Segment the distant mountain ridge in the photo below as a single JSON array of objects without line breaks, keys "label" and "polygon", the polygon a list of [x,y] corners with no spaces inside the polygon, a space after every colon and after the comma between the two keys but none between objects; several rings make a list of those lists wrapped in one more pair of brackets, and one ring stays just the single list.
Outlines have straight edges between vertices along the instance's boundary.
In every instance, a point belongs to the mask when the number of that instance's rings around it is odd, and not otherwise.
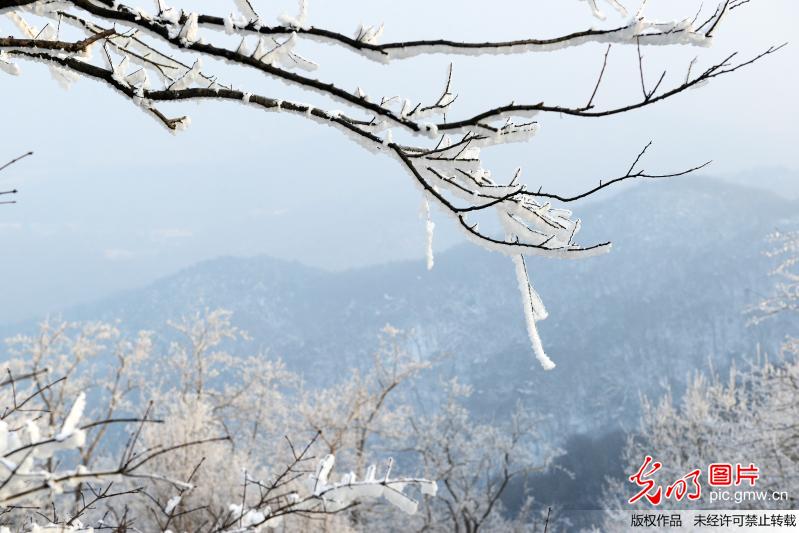
[{"label": "distant mountain ridge", "polygon": [[782,167],[766,167],[746,170],[730,176],[725,176],[724,180],[733,183],[745,186],[754,187],[763,190],[767,190],[789,199],[794,200],[799,199],[799,171]]},{"label": "distant mountain ridge", "polygon": [[540,326],[545,347],[559,367],[544,373],[531,355],[511,263],[506,257],[471,246],[461,246],[439,255],[430,273],[419,260],[333,273],[267,257],[223,258],[200,263],[147,286],[64,312],[65,319],[121,319],[126,328],[162,329],[165,322],[198,309],[223,307],[234,311],[234,321],[254,338],[245,349],[279,356],[311,381],[322,381],[352,366],[367,364],[383,325],[415,330],[419,349],[427,354],[451,353],[441,372],[456,373],[477,388],[472,405],[487,416],[504,413],[518,399],[535,409],[552,414],[566,431],[589,431],[616,423],[631,424],[642,392],[656,393],[662,381],[679,382],[690,372],[709,363],[721,369],[734,357],[753,354],[756,343],[772,349],[794,323],[787,317],[756,328],[747,327],[743,310],[770,290],[770,262],[763,254],[765,236],[776,227],[799,226],[798,203],[769,193],[716,180],[692,177],[638,185],[607,199],[583,206],[580,210],[584,223],[579,242],[614,241],[614,249],[605,256],[579,261],[529,260],[531,275],[551,314]]}]

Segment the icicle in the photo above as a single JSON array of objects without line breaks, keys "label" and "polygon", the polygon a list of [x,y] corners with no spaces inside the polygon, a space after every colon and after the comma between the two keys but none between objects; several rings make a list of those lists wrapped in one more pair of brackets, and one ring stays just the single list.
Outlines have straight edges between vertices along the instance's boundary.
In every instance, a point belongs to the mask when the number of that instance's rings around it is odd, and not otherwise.
[{"label": "icicle", "polygon": [[548,315],[541,299],[531,286],[524,259],[522,255],[515,255],[513,259],[516,269],[517,280],[523,303],[528,334],[532,347],[537,359],[545,370],[550,370],[555,368],[555,364],[546,354],[536,326],[536,321],[545,319]]},{"label": "icicle", "polygon": [[12,11],[6,14],[6,15],[17,27],[26,37],[32,39],[36,37],[39,32],[36,28],[31,26],[21,17],[17,13]]},{"label": "icicle", "polygon": [[128,84],[126,80],[129,63],[130,56],[126,54],[123,58],[118,65],[113,66],[113,72],[112,77],[117,81],[122,84],[127,85]]},{"label": "icicle", "polygon": [[245,56],[250,55],[249,49],[246,42],[247,36],[246,36],[242,38],[240,43],[236,51],[237,54],[240,54]]},{"label": "icicle", "polygon": [[40,439],[40,431],[39,427],[34,420],[28,420],[26,424],[26,428],[28,433],[29,442],[32,444],[38,443]]},{"label": "icicle", "polygon": [[17,64],[11,61],[7,53],[3,51],[0,51],[0,69],[8,74],[16,76],[20,74],[20,69]]},{"label": "icicle", "polygon": [[130,85],[140,89],[145,90],[149,89],[150,85],[150,81],[146,69],[142,68],[125,77]]},{"label": "icicle", "polygon": [[434,264],[433,241],[435,224],[431,218],[431,213],[429,203],[427,199],[423,197],[420,213],[421,217],[425,219],[426,237],[426,264],[427,270],[432,270]]},{"label": "icicle", "polygon": [[335,463],[335,455],[329,454],[320,461],[315,477],[315,494],[318,494],[326,487],[330,473]]},{"label": "icicle", "polygon": [[0,453],[4,454],[9,448],[9,429],[7,423],[4,421],[0,420]]},{"label": "icicle", "polygon": [[177,91],[188,88],[198,80],[201,77],[202,61],[198,58],[193,65],[191,69],[186,72],[182,77],[176,80],[169,86],[169,90]]},{"label": "icicle", "polygon": [[230,14],[224,18],[224,23],[225,33],[228,35],[234,35],[236,32],[236,25],[232,14]]},{"label": "icicle", "polygon": [[584,1],[588,2],[591,8],[593,15],[598,19],[603,20],[606,18],[605,16],[598,7],[597,4],[596,0],[586,0]]},{"label": "icicle", "polygon": [[400,111],[400,115],[401,117],[405,117],[410,113],[413,108],[411,103],[408,99],[404,99],[401,110]]},{"label": "icicle", "polygon": [[607,0],[610,5],[615,9],[617,10],[617,11],[621,17],[626,17],[628,16],[628,12],[625,7],[616,0]]},{"label": "icicle", "polygon": [[362,42],[370,44],[377,44],[380,37],[381,37],[384,30],[384,25],[382,22],[379,27],[375,29],[373,28],[369,28],[362,38]]},{"label": "icicle", "polygon": [[182,499],[181,495],[176,495],[169,499],[164,509],[164,514],[170,515],[180,503]]},{"label": "icicle", "polygon": [[78,396],[73,405],[62,426],[60,433],[54,438],[59,441],[63,441],[77,431],[79,422],[85,408],[86,402],[85,392],[81,392]]},{"label": "icicle", "polygon": [[195,12],[189,14],[186,22],[181,30],[179,35],[181,41],[184,45],[191,44],[198,41],[199,37],[198,14]]},{"label": "icicle", "polygon": [[298,0],[299,8],[299,14],[295,17],[283,13],[278,19],[281,24],[298,29],[307,29],[306,23],[308,12],[307,0]]},{"label": "icicle", "polygon": [[[164,7],[160,13],[160,18],[165,21],[171,23],[169,24],[175,25],[179,22],[182,12],[182,10],[171,7]],[[174,37],[171,30],[170,31],[170,37]]]},{"label": "icicle", "polygon": [[249,22],[250,21],[255,21],[259,20],[259,16],[258,16],[249,0],[233,0],[236,6],[243,16],[247,18]]},{"label": "icicle", "polygon": [[256,59],[260,61],[264,59],[270,52],[270,49],[265,38],[260,37],[256,48],[252,55]]},{"label": "icicle", "polygon": [[378,40],[384,31],[384,25],[381,23],[379,27],[359,25],[354,35],[355,39],[362,43],[371,44],[377,44]]},{"label": "icicle", "polygon": [[385,472],[384,482],[388,482],[389,481],[391,472],[393,467],[394,461],[393,456],[388,459],[387,465],[386,474]]},{"label": "icicle", "polygon": [[420,489],[422,494],[435,497],[437,493],[437,483],[434,481],[429,481],[427,482],[420,483]]}]

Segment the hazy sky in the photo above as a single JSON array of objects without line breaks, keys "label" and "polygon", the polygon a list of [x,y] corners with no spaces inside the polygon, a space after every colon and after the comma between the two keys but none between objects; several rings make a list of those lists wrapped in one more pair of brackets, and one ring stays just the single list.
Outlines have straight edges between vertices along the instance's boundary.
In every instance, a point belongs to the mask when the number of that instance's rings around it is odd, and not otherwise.
[{"label": "hazy sky", "polygon": [[[20,319],[144,283],[200,260],[225,255],[270,254],[328,268],[339,268],[423,255],[423,227],[417,216],[420,199],[406,174],[392,160],[371,155],[336,131],[299,118],[255,112],[240,105],[203,102],[169,110],[192,115],[192,127],[174,137],[114,92],[94,82],[81,80],[68,91],[61,90],[42,65],[24,64],[22,77],[0,76],[3,106],[0,157],[3,161],[30,149],[37,155],[0,176],[0,188],[17,187],[22,191],[17,206],[0,208],[1,263],[0,321]],[[485,159],[498,176],[523,166],[526,184],[573,192],[624,171],[646,141],[656,141],[645,167],[649,170],[673,170],[714,158],[711,174],[723,175],[769,166],[797,170],[796,106],[798,42],[747,69],[647,109],[609,119],[575,119],[542,115],[542,131],[531,143],[493,149]],[[596,44],[564,52],[495,57],[447,57],[435,55],[380,65],[331,46],[307,44],[301,50],[322,65],[314,75],[353,90],[359,85],[372,96],[401,94],[414,99],[434,100],[442,88],[450,59],[454,65],[454,89],[460,95],[452,114],[466,116],[482,108],[518,101],[579,105],[588,100],[605,48]],[[560,0],[514,1],[440,1],[314,1],[310,2],[310,23],[352,33],[359,23],[386,25],[383,41],[438,36],[474,40],[549,36],[598,24],[584,2]],[[653,82],[666,67],[671,81],[679,80],[694,55],[706,64],[737,49],[744,58],[795,36],[799,12],[797,0],[754,0],[725,20],[712,48],[645,49],[647,78]],[[601,105],[639,96],[636,48],[619,46],[612,51],[607,78],[597,97]],[[322,103],[317,97],[248,73],[230,81],[268,95]],[[698,1],[650,0],[650,14],[671,18],[696,12]],[[437,246],[444,247],[459,239],[446,220],[439,216]],[[265,18],[296,9],[294,2],[261,2]],[[219,0],[179,4],[194,9],[226,13],[224,2]],[[230,72],[210,62],[204,70]],[[8,21],[1,21],[0,32],[9,33]]]}]

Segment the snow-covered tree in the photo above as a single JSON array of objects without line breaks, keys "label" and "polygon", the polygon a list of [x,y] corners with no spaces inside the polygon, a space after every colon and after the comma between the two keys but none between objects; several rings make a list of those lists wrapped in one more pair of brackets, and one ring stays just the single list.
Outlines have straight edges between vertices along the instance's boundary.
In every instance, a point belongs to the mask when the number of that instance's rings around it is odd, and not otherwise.
[{"label": "snow-covered tree", "polygon": [[499,426],[474,421],[462,401],[472,393],[471,389],[455,379],[446,384],[446,401],[440,410],[412,422],[413,430],[410,445],[420,457],[426,472],[436,473],[441,495],[432,501],[426,512],[412,518],[419,523],[418,531],[476,533],[480,531],[511,531],[526,532],[552,530],[553,522],[549,509],[537,509],[532,500],[528,500],[515,516],[509,516],[503,508],[502,498],[511,483],[518,478],[547,468],[550,461],[559,454],[559,450],[545,446],[537,431],[538,419],[520,404],[513,410],[508,424]]},{"label": "snow-covered tree", "polygon": [[[147,345],[146,334],[133,343],[121,342],[118,330],[107,324],[94,323],[81,326],[65,324],[54,327],[44,323],[37,336],[20,336],[10,340],[12,357],[3,365],[4,380],[0,384],[0,403],[3,407],[0,423],[0,465],[0,524],[22,531],[42,525],[81,531],[83,520],[98,506],[105,506],[107,501],[141,493],[140,483],[149,482],[178,483],[150,469],[153,458],[196,443],[181,443],[177,446],[145,449],[139,447],[135,429],[130,435],[127,446],[109,446],[108,430],[118,425],[159,423],[145,416],[119,416],[131,391],[125,369],[129,363],[135,362]],[[119,367],[113,361],[100,371],[94,372],[104,353],[110,349]],[[99,393],[103,398],[102,406],[91,407]],[[114,517],[105,514],[106,524],[113,523]],[[119,451],[112,460],[108,453]]]},{"label": "snow-covered tree", "polygon": [[[799,340],[789,337],[775,356],[768,357],[760,353],[742,369],[733,364],[725,380],[716,373],[707,375],[700,372],[690,378],[680,401],[669,390],[658,401],[643,397],[640,427],[630,435],[623,454],[628,473],[636,473],[648,455],[662,465],[652,477],[666,486],[698,468],[703,471],[700,478],[704,490],[708,489],[707,469],[712,463],[754,465],[758,468],[757,490],[780,495],[779,499],[762,500],[740,498],[713,502],[706,496],[694,501],[668,501],[669,508],[795,508],[799,483]],[[775,293],[749,310],[754,324],[780,313],[797,311],[797,277],[793,270],[799,257],[799,233],[777,233],[769,235],[769,242],[776,245],[766,254],[781,261],[773,273],[778,278]],[[628,519],[618,520],[632,507],[646,508],[647,502],[643,499],[632,506],[627,501],[639,488],[626,480],[609,480],[604,497],[609,518],[603,529],[610,531]],[[734,492],[750,488],[745,484],[729,488]]]},{"label": "snow-covered tree", "polygon": [[779,263],[772,273],[777,280],[773,294],[749,310],[751,314],[753,323],[758,323],[779,313],[799,311],[799,275],[796,271],[796,267],[799,262],[799,232],[795,231],[782,232],[778,231],[769,236],[768,240],[772,247],[765,255],[777,259]]},{"label": "snow-covered tree", "polygon": [[[796,496],[799,491],[799,435],[795,426],[799,416],[799,353],[796,345],[788,344],[780,356],[772,360],[760,360],[744,370],[733,368],[725,380],[714,374],[709,377],[699,374],[692,378],[680,402],[670,392],[657,401],[644,400],[640,426],[629,438],[623,454],[627,472],[631,475],[638,471],[646,457],[650,456],[663,466],[651,476],[663,489],[695,469],[701,469],[700,481],[704,495],[698,500],[668,501],[666,508],[795,508]],[[713,502],[708,496],[707,469],[712,463],[756,465],[759,475],[756,489],[769,492],[787,492],[788,499],[765,502],[753,499],[744,499]],[[649,504],[643,499],[631,506],[628,501],[640,488],[626,479],[610,481],[604,499],[610,517],[609,524],[629,522],[629,512],[622,522],[618,522],[615,510],[628,510],[632,508],[646,508]],[[749,486],[745,483],[738,487],[729,487],[731,491],[748,490]]]},{"label": "snow-covered tree", "polygon": [[348,378],[323,390],[303,394],[297,410],[302,416],[302,424],[321,433],[321,440],[328,453],[341,455],[348,459],[357,475],[363,476],[366,466],[366,450],[402,441],[410,431],[409,423],[414,415],[409,386],[421,372],[432,367],[430,361],[418,358],[405,349],[406,334],[388,325],[381,336],[379,349],[375,351],[372,363],[367,370],[352,369]]},{"label": "snow-covered tree", "polygon": [[[567,204],[627,179],[669,177],[702,168],[704,164],[680,171],[654,173],[641,167],[649,143],[618,176],[603,177],[594,188],[572,196],[525,187],[519,170],[504,178],[495,176],[483,165],[481,150],[498,144],[527,141],[538,133],[539,117],[556,114],[592,118],[622,114],[660,102],[746,65],[780,48],[772,46],[759,55],[737,62],[736,52],[701,67],[695,59],[676,77],[664,73],[654,82],[646,80],[641,47],[684,45],[707,47],[724,18],[748,0],[726,0],[679,20],[663,21],[647,17],[645,0],[630,12],[616,0],[606,1],[621,21],[549,38],[529,38],[501,41],[456,41],[435,36],[417,41],[380,42],[384,27],[360,25],[352,36],[310,24],[307,1],[301,0],[297,15],[282,15],[274,25],[253,0],[238,0],[229,5],[220,2],[217,14],[198,13],[168,6],[165,0],[143,7],[123,0],[0,0],[0,11],[15,23],[15,34],[0,38],[0,69],[13,75],[20,74],[19,60],[47,63],[57,81],[67,86],[80,77],[101,81],[173,132],[189,126],[188,116],[169,116],[161,109],[164,103],[207,100],[240,102],[253,111],[282,112],[335,128],[369,150],[395,159],[422,193],[426,213],[434,206],[447,214],[468,238],[487,248],[510,255],[515,264],[531,345],[541,365],[553,369],[535,325],[548,314],[531,284],[525,256],[568,258],[586,257],[609,250],[610,243],[582,245],[574,241],[581,224],[568,210],[554,207],[552,203]],[[500,105],[487,103],[484,110],[470,116],[456,117],[456,94],[450,69],[439,97],[432,102],[418,102],[402,96],[370,95],[360,86],[353,90],[310,74],[318,67],[313,58],[303,56],[307,41],[319,41],[384,64],[426,54],[510,54],[560,50],[592,43],[608,44],[595,85],[587,87],[584,103],[513,102]],[[613,45],[638,46],[641,96],[619,104],[600,105],[600,88]],[[330,104],[319,106],[292,100],[281,94],[267,94],[257,85],[237,81],[241,72],[252,72],[324,98]],[[487,214],[497,218],[501,229],[494,231],[478,225]],[[427,223],[428,266],[432,267],[432,221]],[[605,20],[597,0],[587,0],[593,14]]]},{"label": "snow-covered tree", "polygon": [[[5,472],[0,478],[0,524],[19,531],[33,524],[155,531],[253,531],[280,528],[284,530],[357,531],[369,529],[404,531],[436,531],[522,528],[536,507],[530,501],[517,521],[504,515],[500,500],[512,479],[534,469],[544,468],[557,452],[537,443],[534,417],[519,410],[507,427],[473,419],[463,403],[469,389],[454,382],[446,384],[442,402],[414,402],[415,378],[431,365],[408,351],[405,334],[387,326],[370,370],[352,373],[345,379],[314,389],[274,358],[231,351],[247,335],[233,324],[230,312],[215,309],[174,322],[165,334],[142,331],[128,339],[118,323],[43,323],[37,333],[8,339],[7,378],[0,386],[5,413]],[[20,452],[42,446],[28,463],[20,460]],[[25,498],[16,508],[9,506],[23,490]],[[400,477],[394,471],[412,472],[422,477]]]}]

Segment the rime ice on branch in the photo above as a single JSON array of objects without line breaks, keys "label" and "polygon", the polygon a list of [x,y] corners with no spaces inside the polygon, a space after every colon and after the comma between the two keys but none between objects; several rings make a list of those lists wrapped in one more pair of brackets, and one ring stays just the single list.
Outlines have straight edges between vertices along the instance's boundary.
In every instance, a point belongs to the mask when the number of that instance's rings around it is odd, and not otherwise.
[{"label": "rime ice on branch", "polygon": [[[437,491],[437,483],[424,479],[399,478],[395,479],[389,478],[393,461],[389,461],[388,469],[382,478],[376,477],[376,466],[370,466],[364,480],[358,480],[354,473],[344,474],[339,482],[330,481],[329,477],[336,459],[332,454],[326,456],[319,461],[316,471],[309,479],[309,492],[305,497],[295,493],[288,504],[282,508],[274,509],[269,505],[251,508],[237,504],[230,504],[230,521],[247,531],[257,531],[260,527],[273,529],[283,525],[284,516],[295,513],[314,513],[319,514],[336,513],[351,507],[357,503],[383,498],[406,514],[416,514],[419,502],[404,491],[408,486],[417,486],[421,494],[434,496]],[[260,482],[248,480],[252,485],[259,486]],[[232,528],[228,531],[242,531],[238,528]]]},{"label": "rime ice on branch", "polygon": [[795,312],[799,310],[799,274],[796,269],[799,262],[799,231],[777,231],[768,236],[768,242],[772,247],[767,251],[766,255],[779,261],[778,266],[770,273],[778,278],[773,293],[748,310],[751,315],[751,323],[758,323],[783,312]]},{"label": "rime ice on branch", "polygon": [[[12,197],[18,193],[18,189],[12,189],[4,190],[0,189],[0,205],[14,204],[17,201],[5,199]],[[4,164],[0,165],[0,172],[1,172],[21,160],[32,155],[32,152],[28,152],[11,160]],[[2,57],[0,55],[0,60]]]},{"label": "rime ice on branch", "polygon": [[[394,477],[391,459],[385,469],[366,465],[367,441],[373,432],[400,444],[410,431],[409,411],[396,399],[400,385],[431,365],[412,357],[396,345],[380,347],[372,372],[312,393],[278,361],[227,352],[223,342],[248,337],[230,322],[231,313],[217,308],[171,323],[178,336],[165,353],[158,353],[151,331],[140,331],[128,339],[116,325],[99,322],[75,323],[42,323],[37,333],[6,339],[9,357],[0,367],[0,504],[4,525],[15,531],[89,531],[91,527],[125,532],[135,523],[139,531],[265,532],[272,528],[307,530],[303,525],[345,514],[353,507],[384,501],[410,515],[417,513],[420,495],[436,496],[437,483],[421,477]],[[310,426],[316,433],[301,447],[295,446],[288,432],[305,434]],[[335,458],[353,470],[340,476],[332,475]],[[288,446],[274,447],[275,439],[285,440]]]},{"label": "rime ice on branch", "polygon": [[[523,256],[578,258],[608,251],[609,242],[583,246],[574,241],[581,223],[567,210],[552,206],[552,202],[569,203],[626,179],[670,177],[703,168],[704,164],[678,172],[650,173],[638,168],[648,144],[624,174],[600,180],[597,187],[572,197],[527,188],[519,181],[520,170],[503,181],[482,166],[481,150],[499,144],[528,141],[538,132],[538,117],[556,113],[580,117],[600,117],[628,112],[658,102],[749,64],[781,48],[773,46],[753,58],[737,61],[737,52],[700,70],[692,60],[679,82],[667,87],[664,75],[650,88],[644,79],[640,47],[680,45],[708,46],[722,19],[749,0],[724,0],[711,9],[677,21],[656,21],[645,16],[645,0],[626,22],[601,29],[589,29],[547,39],[532,38],[497,42],[469,42],[435,38],[413,41],[378,43],[384,28],[360,25],[352,36],[310,25],[307,2],[301,0],[297,15],[282,14],[277,25],[269,25],[252,0],[235,0],[227,18],[184,11],[157,0],[155,9],[139,7],[123,0],[0,0],[0,13],[5,13],[18,28],[16,36],[0,38],[0,69],[11,74],[19,75],[18,59],[49,64],[55,78],[65,86],[81,75],[106,83],[173,132],[188,127],[189,117],[168,117],[158,108],[161,103],[204,99],[241,102],[256,111],[291,113],[335,128],[368,149],[393,156],[419,187],[425,200],[450,216],[463,233],[477,244],[514,257],[530,339],[537,357],[545,368],[555,367],[545,353],[534,323],[544,317],[543,306],[530,284]],[[318,64],[296,52],[302,40],[321,41],[383,63],[425,54],[510,54],[558,50],[590,43],[607,43],[602,69],[587,103],[575,106],[544,103],[514,103],[490,108],[472,116],[455,118],[451,68],[441,97],[429,104],[398,98],[371,98],[360,88],[353,91],[308,75]],[[597,105],[596,99],[612,45],[638,46],[642,97],[615,107]],[[224,60],[229,65],[277,79],[290,86],[320,94],[346,111],[327,109],[260,93],[257,87],[236,87],[203,68],[202,58]],[[480,229],[475,219],[483,213],[493,213],[501,223],[502,235]],[[585,0],[598,19],[604,18],[599,0]],[[629,12],[616,0],[604,0],[622,18]],[[432,222],[428,220],[428,265],[432,265]],[[220,44],[223,35],[237,35],[237,46]],[[393,140],[398,132],[414,140],[410,146]]]}]

